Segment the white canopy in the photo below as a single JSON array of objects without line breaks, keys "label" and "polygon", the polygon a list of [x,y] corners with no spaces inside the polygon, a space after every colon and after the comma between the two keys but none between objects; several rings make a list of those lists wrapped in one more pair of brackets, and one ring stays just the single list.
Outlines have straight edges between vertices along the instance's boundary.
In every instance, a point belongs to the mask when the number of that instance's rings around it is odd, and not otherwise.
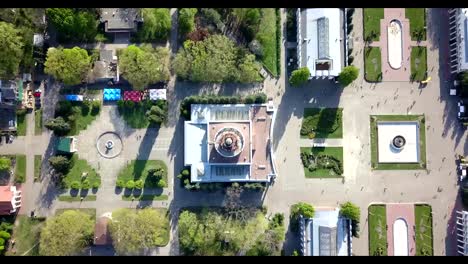
[{"label": "white canopy", "polygon": [[151,89],[150,88],[149,93],[150,100],[166,100],[166,93],[167,89]]}]

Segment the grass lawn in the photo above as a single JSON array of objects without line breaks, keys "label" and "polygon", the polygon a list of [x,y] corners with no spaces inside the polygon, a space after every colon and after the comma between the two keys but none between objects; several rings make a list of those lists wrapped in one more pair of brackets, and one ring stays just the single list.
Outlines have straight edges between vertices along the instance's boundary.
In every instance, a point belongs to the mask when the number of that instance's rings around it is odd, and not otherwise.
[{"label": "grass lawn", "polygon": [[148,127],[150,123],[146,117],[146,112],[150,109],[141,104],[135,104],[135,106],[131,109],[124,109],[121,113],[121,114],[123,118],[130,127],[138,129],[144,128]]},{"label": "grass lawn", "polygon": [[41,174],[42,156],[40,155],[35,155],[34,158],[34,181],[36,181],[40,180]]},{"label": "grass lawn", "polygon": [[42,133],[43,120],[42,119],[42,109],[41,109],[34,111],[35,115],[35,135],[41,135]]},{"label": "grass lawn", "polygon": [[71,182],[76,181],[81,182],[82,178],[82,173],[87,172],[88,174],[86,178],[90,181],[91,185],[95,182],[99,182],[100,184],[100,175],[88,164],[86,160],[80,159],[79,160],[78,155],[73,155],[72,158],[72,163],[73,165],[69,172],[67,173],[63,179],[66,188],[70,188]]},{"label": "grass lawn", "polygon": [[343,108],[304,108],[304,117],[302,122],[301,133],[301,138],[307,138],[310,131],[315,131],[315,138],[342,138],[343,136],[342,116]]},{"label": "grass lawn", "polygon": [[[384,9],[382,8],[365,8],[363,9],[364,31],[364,38],[365,40],[369,38],[373,41],[378,41],[380,38],[380,19],[384,19]],[[375,32],[374,36],[372,36],[372,32]]]},{"label": "grass lawn", "polygon": [[95,220],[96,218],[96,209],[94,208],[65,208],[61,209],[56,209],[55,214],[55,215],[59,215],[64,212],[70,210],[75,210],[83,212],[89,215]]},{"label": "grass lawn", "polygon": [[[371,139],[371,165],[372,169],[381,170],[415,170],[426,169],[426,147],[425,124],[425,119],[424,115],[371,115],[370,119]],[[419,135],[420,139],[420,163],[378,163],[378,142],[377,121],[419,121],[420,127]]]},{"label": "grass lawn", "polygon": [[410,28],[411,40],[416,41],[418,40],[418,32],[423,32],[421,40],[426,40],[426,29],[424,28],[426,24],[426,21],[425,8],[406,8],[405,11],[405,17],[409,19],[410,24]]},{"label": "grass lawn", "polygon": [[163,200],[167,200],[169,196],[165,195],[150,195],[132,196],[134,195],[127,196],[123,195],[125,196],[122,196],[122,200],[127,201],[132,201],[132,199],[133,197],[135,201],[148,201],[157,200],[155,201]]},{"label": "grass lawn", "polygon": [[386,213],[386,209],[385,205],[372,205],[368,207],[369,216],[368,214],[369,244],[369,255],[372,256],[378,255],[377,250],[379,247],[383,249],[383,255],[386,256],[387,254],[387,246]]},{"label": "grass lawn", "polygon": [[40,233],[42,228],[44,224],[44,220],[41,220],[24,215],[18,215],[17,217],[18,225],[14,228],[12,238],[15,242],[14,250],[17,252],[13,253],[8,251],[7,255],[15,255],[20,256],[24,255],[29,256],[38,256],[38,245],[40,237]]},{"label": "grass lawn", "polygon": [[15,179],[15,183],[24,183],[26,180],[26,156],[24,155],[16,155],[16,162]]},{"label": "grass lawn", "polygon": [[264,65],[275,77],[278,76],[279,69],[277,67],[277,49],[279,48],[277,45],[277,39],[276,16],[276,12],[274,8],[262,8],[262,16],[259,27],[259,30],[256,36],[263,48],[263,55],[261,59]]},{"label": "grass lawn", "polygon": [[411,52],[411,72],[412,80],[417,81],[421,81],[426,79],[427,63],[427,48],[425,47],[412,47]]},{"label": "grass lawn", "polygon": [[71,126],[71,130],[68,135],[78,135],[81,130],[85,130],[87,126],[93,122],[97,117],[99,113],[92,113],[94,112],[90,110],[88,111],[84,111],[84,104],[77,102],[73,102],[72,112],[76,120],[75,121]]},{"label": "grass lawn", "polygon": [[[69,202],[77,202],[81,201],[81,196],[76,196],[62,195],[58,197],[59,202],[60,201]],[[96,201],[96,195],[88,195],[83,197],[83,201]]]},{"label": "grass lawn", "polygon": [[369,82],[376,82],[381,81],[382,72],[381,65],[381,52],[379,47],[366,47],[365,50],[365,79]]},{"label": "grass lawn", "polygon": [[[343,160],[343,148],[341,147],[324,147],[326,148],[321,147],[317,148],[301,147],[301,152],[308,152],[312,151],[313,154],[324,154],[333,156],[339,160],[340,160],[343,165],[344,165]],[[312,172],[308,170],[310,169],[304,168],[305,176],[307,178],[339,178],[343,177],[340,175],[336,175],[334,171],[330,169],[317,169]]]},{"label": "grass lawn", "polygon": [[415,234],[416,238],[416,256],[424,255],[423,250],[427,251],[426,255],[433,255],[433,242],[432,221],[431,206],[427,205],[415,205],[415,222],[416,230]]},{"label": "grass lawn", "polygon": [[26,116],[28,114],[17,114],[17,135],[20,136],[25,136],[26,134],[27,127]]},{"label": "grass lawn", "polygon": [[146,180],[148,174],[148,170],[157,167],[155,166],[160,166],[164,169],[163,179],[166,183],[167,188],[167,168],[166,164],[162,161],[158,160],[134,160],[124,168],[119,174],[118,179],[122,180],[126,183],[130,180],[135,180],[142,179],[144,183],[144,188],[157,188],[157,181],[150,180]]}]

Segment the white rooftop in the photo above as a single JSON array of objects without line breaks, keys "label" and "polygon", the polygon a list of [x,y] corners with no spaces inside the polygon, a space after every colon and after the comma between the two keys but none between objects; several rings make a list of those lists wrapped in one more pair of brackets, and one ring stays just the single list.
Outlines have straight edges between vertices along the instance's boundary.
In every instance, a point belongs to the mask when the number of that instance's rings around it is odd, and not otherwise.
[{"label": "white rooftop", "polygon": [[458,50],[459,59],[458,57],[459,62],[459,66],[461,70],[468,70],[468,16],[468,8],[462,8],[460,13],[459,13],[457,26],[458,24],[459,28],[459,32],[460,34],[458,38],[459,44],[459,52]]},{"label": "white rooftop", "polygon": [[[308,8],[298,13],[298,59],[299,67],[308,67],[312,77],[318,76],[329,77],[338,76],[342,69],[343,65],[342,53],[344,49],[344,43],[342,37],[343,26],[340,19],[341,13],[340,8]],[[317,64],[321,62],[329,62],[329,69],[317,69]]]},{"label": "white rooftop", "polygon": [[[377,123],[378,137],[378,163],[415,163],[419,162],[419,126],[418,122],[396,122],[380,121]],[[398,150],[392,145],[393,139],[397,136],[402,136],[406,141],[406,142],[402,149]]]}]

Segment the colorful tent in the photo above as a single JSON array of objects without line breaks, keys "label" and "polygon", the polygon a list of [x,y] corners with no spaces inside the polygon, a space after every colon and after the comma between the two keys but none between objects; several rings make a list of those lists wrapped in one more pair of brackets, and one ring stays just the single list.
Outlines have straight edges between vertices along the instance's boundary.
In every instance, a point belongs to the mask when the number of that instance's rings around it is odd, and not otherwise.
[{"label": "colorful tent", "polygon": [[128,101],[139,102],[142,100],[142,95],[144,94],[140,91],[124,91],[124,100]]},{"label": "colorful tent", "polygon": [[149,93],[150,100],[166,100],[166,93],[167,89],[151,89],[150,88]]},{"label": "colorful tent", "polygon": [[113,101],[120,100],[121,98],[121,90],[119,89],[104,88],[103,95],[104,102],[105,101]]},{"label": "colorful tent", "polygon": [[65,97],[67,101],[83,101],[83,96],[81,95],[66,95]]}]

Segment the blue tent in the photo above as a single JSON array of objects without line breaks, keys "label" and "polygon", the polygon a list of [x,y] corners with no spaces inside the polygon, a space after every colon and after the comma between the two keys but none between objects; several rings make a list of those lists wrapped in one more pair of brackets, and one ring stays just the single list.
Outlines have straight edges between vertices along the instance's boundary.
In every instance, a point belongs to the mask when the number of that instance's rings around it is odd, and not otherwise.
[{"label": "blue tent", "polygon": [[104,88],[103,95],[103,100],[106,101],[113,101],[120,100],[121,98],[121,90],[119,89]]},{"label": "blue tent", "polygon": [[66,95],[65,97],[67,101],[83,101],[83,96],[81,95]]}]

